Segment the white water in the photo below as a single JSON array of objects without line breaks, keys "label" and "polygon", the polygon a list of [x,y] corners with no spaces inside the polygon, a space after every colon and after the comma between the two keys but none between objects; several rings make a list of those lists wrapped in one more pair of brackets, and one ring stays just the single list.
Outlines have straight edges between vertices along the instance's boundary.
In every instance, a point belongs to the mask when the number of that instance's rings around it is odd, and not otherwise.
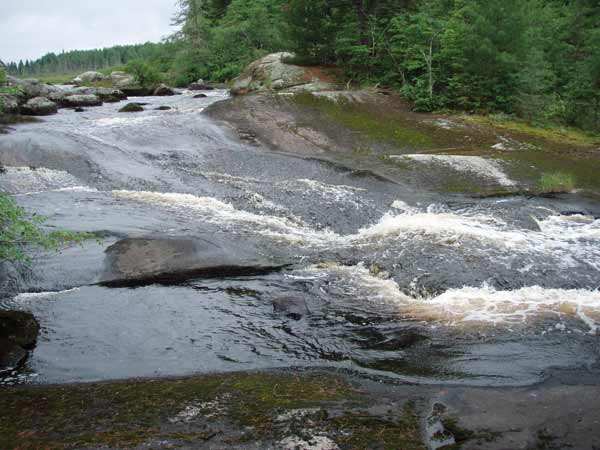
[{"label": "white water", "polygon": [[479,214],[470,216],[446,212],[416,211],[413,207],[399,214],[389,212],[373,225],[366,227],[351,235],[341,235],[329,230],[315,230],[302,221],[285,217],[257,214],[237,209],[231,205],[210,197],[200,197],[188,194],[182,194],[130,191],[114,191],[113,195],[120,198],[186,211],[193,210],[203,215],[198,219],[218,224],[229,229],[238,229],[242,228],[280,240],[318,246],[335,247],[368,244],[384,246],[392,240],[407,239],[420,239],[446,246],[459,247],[469,244],[485,245],[490,247],[509,260],[514,254],[545,256],[556,259],[561,268],[566,269],[579,266],[583,262],[600,271],[600,221],[587,216],[552,216],[538,221],[541,231],[509,228],[505,222],[492,216]]},{"label": "white water", "polygon": [[10,194],[20,194],[33,193],[66,188],[75,188],[82,185],[81,181],[67,172],[45,168],[13,167],[5,167],[4,172],[0,178],[0,191],[6,192]]},{"label": "white water", "polygon": [[528,287],[516,290],[500,291],[487,286],[452,289],[433,297],[410,296],[402,292],[394,280],[380,278],[374,275],[363,265],[352,266],[325,265],[311,267],[299,272],[300,276],[320,278],[326,277],[331,278],[331,283],[342,286],[345,293],[371,302],[390,303],[396,306],[399,314],[407,318],[451,325],[462,323],[491,324],[523,324],[533,318],[549,316],[559,321],[563,318],[578,318],[591,334],[595,334],[600,326],[600,291],[579,289],[575,290],[555,289],[547,289],[537,286]]},{"label": "white water", "polygon": [[517,184],[509,178],[498,161],[492,160],[477,156],[447,155],[409,154],[411,155],[391,155],[390,157],[394,159],[409,159],[420,163],[435,164],[441,164],[449,167],[457,171],[469,172],[487,178],[493,179],[502,186],[511,187]]}]

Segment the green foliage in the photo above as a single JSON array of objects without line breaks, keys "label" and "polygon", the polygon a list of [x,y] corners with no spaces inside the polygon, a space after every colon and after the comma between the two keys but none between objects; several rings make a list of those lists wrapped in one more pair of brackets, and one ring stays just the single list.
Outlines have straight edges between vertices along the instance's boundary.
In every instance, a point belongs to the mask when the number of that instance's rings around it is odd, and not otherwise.
[{"label": "green foliage", "polygon": [[551,193],[570,192],[575,189],[575,181],[574,177],[568,174],[560,172],[554,173],[544,173],[541,177],[539,183],[539,188],[541,192],[546,193]]},{"label": "green foliage", "polygon": [[153,87],[159,84],[162,80],[161,76],[156,68],[146,61],[140,59],[136,59],[129,62],[125,67],[125,71],[133,75],[137,84],[143,87]]},{"label": "green foliage", "polygon": [[0,88],[5,86],[7,82],[7,76],[6,72],[4,68],[0,67]]},{"label": "green foliage", "polygon": [[12,198],[0,192],[0,260],[27,260],[25,251],[27,247],[34,247],[48,249],[58,249],[67,242],[79,242],[92,236],[86,233],[75,233],[64,231],[45,232],[41,227],[45,219],[38,216],[28,217],[24,209],[18,206]]},{"label": "green foliage", "polygon": [[63,52],[59,54],[49,53],[34,61],[26,61],[12,62],[7,65],[8,73],[20,77],[39,77],[43,75],[76,74],[90,70],[98,70],[125,64],[135,59],[153,60],[159,58],[163,51],[163,44],[149,43],[119,46],[100,49]]}]

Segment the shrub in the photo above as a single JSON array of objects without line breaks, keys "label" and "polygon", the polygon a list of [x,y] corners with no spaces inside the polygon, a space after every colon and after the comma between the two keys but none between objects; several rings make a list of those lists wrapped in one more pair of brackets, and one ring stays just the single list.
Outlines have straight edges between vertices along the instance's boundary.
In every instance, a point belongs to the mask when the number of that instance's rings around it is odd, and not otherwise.
[{"label": "shrub", "polygon": [[541,177],[539,183],[539,189],[544,193],[552,193],[569,192],[575,189],[575,178],[571,175],[560,172],[555,173],[544,173]]},{"label": "shrub", "polygon": [[80,242],[92,236],[87,233],[77,233],[62,231],[45,232],[41,227],[44,221],[42,217],[36,216],[28,217],[24,209],[17,205],[13,198],[0,192],[0,260],[27,260],[25,250],[27,246],[48,249],[56,249],[68,242]]},{"label": "shrub", "polygon": [[153,67],[148,63],[142,60],[138,59],[129,62],[125,67],[126,72],[131,73],[139,85],[143,87],[154,87],[161,82],[161,74]]},{"label": "shrub", "polygon": [[7,78],[6,71],[2,68],[0,68],[0,87],[4,87],[7,83]]}]

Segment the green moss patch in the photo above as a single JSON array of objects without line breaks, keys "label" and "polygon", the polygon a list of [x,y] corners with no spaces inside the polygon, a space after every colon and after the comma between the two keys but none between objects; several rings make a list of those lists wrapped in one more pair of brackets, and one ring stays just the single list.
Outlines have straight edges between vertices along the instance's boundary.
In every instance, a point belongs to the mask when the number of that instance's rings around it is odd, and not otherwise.
[{"label": "green moss patch", "polygon": [[428,134],[418,129],[401,115],[397,114],[393,111],[377,110],[370,108],[365,104],[348,100],[348,99],[341,97],[334,100],[323,96],[316,96],[308,92],[294,94],[291,98],[295,104],[316,109],[324,113],[335,122],[349,129],[360,133],[367,138],[390,142],[400,147],[423,148],[435,147],[435,142]]},{"label": "green moss patch", "polygon": [[[123,449],[158,440],[166,440],[176,447],[187,442],[202,442],[214,439],[226,445],[256,441],[275,443],[299,431],[326,433],[344,449],[396,449],[422,449],[418,417],[412,405],[385,417],[374,416],[360,409],[369,403],[368,398],[341,378],[326,374],[238,373],[179,379],[144,380],[59,386],[7,388],[0,389],[0,448],[25,450],[42,449],[53,450],[100,446]],[[304,409],[318,412],[281,422],[281,415]],[[185,420],[185,411],[195,411],[191,420]]]}]

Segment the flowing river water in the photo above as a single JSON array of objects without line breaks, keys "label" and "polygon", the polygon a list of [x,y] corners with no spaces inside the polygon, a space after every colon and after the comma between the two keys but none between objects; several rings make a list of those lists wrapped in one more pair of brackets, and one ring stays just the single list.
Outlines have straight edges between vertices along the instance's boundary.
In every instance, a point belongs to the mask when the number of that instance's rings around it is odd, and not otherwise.
[{"label": "flowing river water", "polygon": [[[117,113],[122,104],[108,104],[79,113],[67,109],[38,123],[23,125],[0,139],[0,151],[6,167],[0,177],[0,189],[13,194],[21,206],[48,218],[47,226],[100,233],[102,239],[67,248],[62,253],[38,252],[20,295],[2,300],[0,307],[32,311],[43,326],[38,345],[18,376],[22,382],[48,383],[245,370],[293,366],[338,368],[361,374],[416,382],[479,385],[527,385],[563,373],[597,372],[600,317],[600,205],[573,196],[552,199],[515,197],[480,199],[423,192],[403,184],[313,159],[304,159],[241,143],[228,128],[201,114],[210,103],[226,99],[226,92],[215,90],[204,99],[194,99],[191,93],[173,97],[135,99],[149,104],[138,114]],[[251,253],[283,269],[259,274],[190,279],[136,286],[99,286],[105,249],[122,238],[198,239],[225,243],[242,253]],[[173,107],[168,111],[155,110],[161,104]]]}]

